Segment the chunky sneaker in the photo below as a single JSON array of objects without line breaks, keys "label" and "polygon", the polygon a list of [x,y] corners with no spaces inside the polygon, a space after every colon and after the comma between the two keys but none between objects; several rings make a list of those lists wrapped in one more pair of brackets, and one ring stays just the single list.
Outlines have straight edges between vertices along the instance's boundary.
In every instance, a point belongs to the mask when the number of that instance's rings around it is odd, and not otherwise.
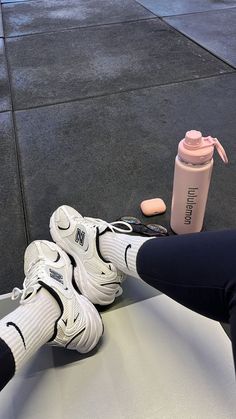
[{"label": "chunky sneaker", "polygon": [[21,294],[21,304],[27,304],[40,288],[44,287],[57,301],[61,310],[61,316],[56,320],[54,334],[49,342],[53,345],[60,346],[77,351],[81,353],[86,353],[92,350],[97,344],[103,333],[103,326],[101,318],[95,307],[86,297],[79,295],[72,285],[72,266],[69,258],[63,250],[54,243],[46,241],[41,240],[30,243],[25,252],[24,270],[26,276],[23,285],[23,289],[13,288],[13,300]]},{"label": "chunky sneaker", "polygon": [[117,227],[116,224],[127,226],[125,231],[132,231],[132,228],[126,222],[115,222],[110,224],[102,220],[87,217],[83,217],[74,209],[65,205],[58,208],[51,217],[50,222],[50,232],[53,240],[73,258],[76,265],[74,271],[75,280],[80,292],[88,298],[93,304],[106,305],[112,303],[116,297],[122,294],[121,282],[124,278],[124,274],[119,271],[114,265],[103,258],[99,250],[99,236],[107,231],[115,231],[124,232],[122,228]]}]

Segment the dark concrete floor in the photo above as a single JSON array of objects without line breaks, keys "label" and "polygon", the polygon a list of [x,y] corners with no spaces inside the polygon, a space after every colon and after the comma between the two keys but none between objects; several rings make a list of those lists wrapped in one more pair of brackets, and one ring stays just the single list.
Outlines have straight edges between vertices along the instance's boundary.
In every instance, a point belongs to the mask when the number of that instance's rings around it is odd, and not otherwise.
[{"label": "dark concrete floor", "polygon": [[152,219],[169,227],[174,160],[178,142],[188,129],[199,129],[206,135],[210,134],[219,138],[227,151],[230,162],[226,168],[216,156],[205,221],[205,230],[233,228],[235,224],[236,200],[236,120],[235,116],[236,94],[236,0],[225,1],[149,0],[58,0],[18,1],[6,0],[1,3],[0,24],[0,150],[1,197],[0,226],[1,231],[0,254],[0,294],[9,292],[13,286],[22,284],[23,274],[23,254],[28,241],[39,238],[49,239],[48,222],[50,215],[57,206],[64,203],[74,206],[83,214],[112,220],[122,215],[140,215],[139,204],[145,198],[160,196],[167,202],[167,213]]}]

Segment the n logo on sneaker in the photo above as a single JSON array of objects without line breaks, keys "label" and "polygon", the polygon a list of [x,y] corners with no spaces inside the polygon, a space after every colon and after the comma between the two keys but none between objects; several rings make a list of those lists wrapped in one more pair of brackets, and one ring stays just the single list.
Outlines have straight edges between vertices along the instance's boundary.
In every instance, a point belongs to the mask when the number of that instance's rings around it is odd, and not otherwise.
[{"label": "n logo on sneaker", "polygon": [[81,245],[82,246],[84,245],[85,237],[85,232],[83,231],[79,228],[77,228],[75,239],[75,241]]},{"label": "n logo on sneaker", "polygon": [[63,277],[59,272],[55,271],[54,270],[50,268],[49,270],[50,274],[50,278],[51,277],[57,281],[62,284],[64,284]]}]

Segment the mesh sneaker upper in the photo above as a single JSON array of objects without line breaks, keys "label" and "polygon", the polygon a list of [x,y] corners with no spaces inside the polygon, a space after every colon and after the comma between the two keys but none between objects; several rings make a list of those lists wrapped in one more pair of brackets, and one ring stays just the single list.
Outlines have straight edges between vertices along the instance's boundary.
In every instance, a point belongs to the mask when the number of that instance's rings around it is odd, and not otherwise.
[{"label": "mesh sneaker upper", "polygon": [[76,210],[68,206],[61,206],[53,214],[50,221],[50,230],[53,240],[64,249],[67,253],[71,255],[75,261],[75,280],[82,294],[95,304],[109,304],[113,302],[116,296],[120,295],[122,291],[120,285],[124,277],[123,273],[116,268],[112,263],[105,261],[99,251],[99,235],[104,233],[108,229],[113,229],[113,226],[101,220],[81,216]]}]

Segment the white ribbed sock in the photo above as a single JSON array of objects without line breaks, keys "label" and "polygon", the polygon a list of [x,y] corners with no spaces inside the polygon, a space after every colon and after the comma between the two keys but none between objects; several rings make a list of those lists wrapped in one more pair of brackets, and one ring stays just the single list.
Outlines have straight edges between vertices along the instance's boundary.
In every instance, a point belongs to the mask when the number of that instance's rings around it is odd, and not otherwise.
[{"label": "white ribbed sock", "polygon": [[110,232],[107,232],[99,237],[99,248],[101,253],[105,260],[108,260],[113,263],[116,268],[129,275],[140,279],[136,267],[136,262],[137,254],[139,250],[143,243],[153,238],[147,237],[137,236],[133,236],[129,234],[122,234]]},{"label": "white ribbed sock", "polygon": [[30,301],[20,306],[1,320],[0,321],[0,337],[11,349],[15,362],[15,370],[17,371],[37,350],[53,336],[55,323],[60,315],[61,311],[57,302],[49,292],[43,288],[30,300]]}]

